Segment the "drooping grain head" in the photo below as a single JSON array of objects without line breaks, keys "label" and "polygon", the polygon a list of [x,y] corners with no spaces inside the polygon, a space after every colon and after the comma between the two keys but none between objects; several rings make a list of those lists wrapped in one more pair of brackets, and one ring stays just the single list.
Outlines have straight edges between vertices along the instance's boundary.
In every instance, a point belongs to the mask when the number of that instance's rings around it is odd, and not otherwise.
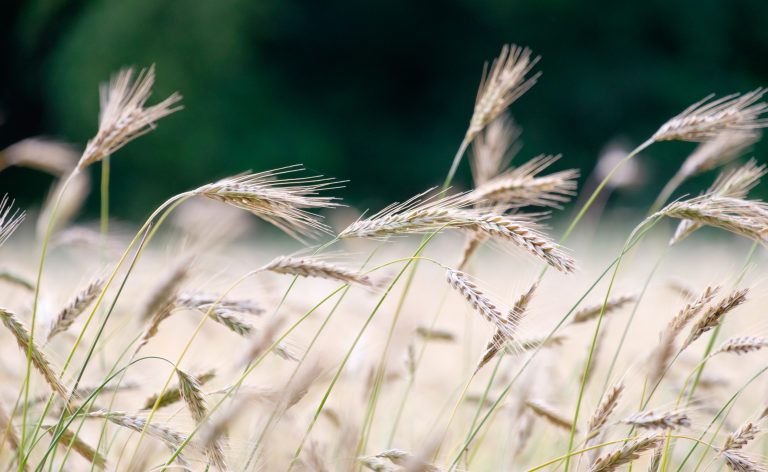
[{"label": "drooping grain head", "polygon": [[304,167],[297,165],[268,171],[229,177],[201,187],[191,193],[214,199],[247,211],[275,226],[301,242],[302,237],[312,237],[320,233],[329,233],[330,229],[321,222],[321,217],[307,211],[309,209],[325,209],[341,206],[334,197],[319,196],[320,192],[337,189],[341,182],[320,176],[280,178],[280,176],[302,171]]},{"label": "drooping grain head", "polygon": [[651,139],[655,141],[677,140],[690,141],[702,141],[715,136],[724,130],[751,131],[768,126],[768,120],[759,118],[768,108],[768,104],[760,101],[765,93],[765,89],[760,88],[742,95],[734,94],[713,100],[714,95],[709,96],[691,106],[661,126]]}]

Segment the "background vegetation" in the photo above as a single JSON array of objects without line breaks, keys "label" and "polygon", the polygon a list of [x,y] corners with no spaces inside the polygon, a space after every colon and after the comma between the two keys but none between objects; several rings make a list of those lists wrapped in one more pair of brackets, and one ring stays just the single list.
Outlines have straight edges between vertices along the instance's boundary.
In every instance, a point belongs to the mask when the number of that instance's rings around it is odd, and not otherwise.
[{"label": "background vegetation", "polygon": [[[511,110],[524,126],[522,160],[540,153],[564,153],[560,168],[580,168],[586,176],[603,146],[612,139],[625,139],[631,147],[662,122],[710,92],[746,91],[768,82],[768,3],[764,0],[649,0],[642,2],[535,0],[445,0],[440,2],[264,0],[187,1],[149,0],[31,0],[5,2],[0,20],[0,44],[5,72],[0,75],[0,148],[32,135],[56,136],[80,146],[95,132],[98,109],[96,86],[121,66],[157,64],[156,98],[178,89],[184,96],[185,111],[164,121],[157,131],[120,152],[113,169],[113,215],[136,219],[171,194],[243,169],[261,170],[298,162],[351,182],[341,194],[352,204],[370,208],[415,194],[447,169],[471,111],[484,60],[492,59],[506,41],[526,45],[542,56],[543,80]],[[646,206],[693,146],[689,143],[660,145],[642,158],[650,177],[643,190],[616,195],[622,205]],[[45,176],[23,168],[0,172],[0,185],[24,206],[39,200]],[[681,189],[692,193],[709,183],[708,176]],[[469,170],[464,164],[457,185],[469,184]],[[97,213],[97,192],[92,193],[89,212]]]}]

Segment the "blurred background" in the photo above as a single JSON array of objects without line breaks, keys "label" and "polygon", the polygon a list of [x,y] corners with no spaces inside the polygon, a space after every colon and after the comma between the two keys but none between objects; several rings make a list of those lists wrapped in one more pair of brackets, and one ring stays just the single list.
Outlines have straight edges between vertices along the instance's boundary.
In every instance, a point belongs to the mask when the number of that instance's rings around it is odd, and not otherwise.
[{"label": "blurred background", "polygon": [[[376,208],[441,183],[467,126],[484,62],[496,56],[504,42],[526,45],[543,58],[537,68],[544,73],[538,84],[510,108],[523,133],[519,163],[541,153],[563,153],[555,168],[581,168],[584,181],[607,145],[630,148],[644,140],[664,121],[709,93],[745,92],[768,83],[768,0],[647,0],[643,2],[536,0],[445,0],[437,2],[331,0],[323,2],[304,0],[120,0],[12,0],[4,2],[0,28],[3,72],[0,76],[0,149],[28,137],[41,135],[66,140],[81,149],[97,128],[99,84],[121,67],[157,65],[157,83],[153,102],[177,90],[183,94],[185,110],[161,121],[158,130],[121,149],[112,160],[112,214],[125,220],[143,217],[168,196],[217,178],[249,169],[262,170],[299,162],[316,172],[351,181],[339,194],[355,206]],[[638,160],[642,167],[633,171],[645,184],[613,195],[612,207],[645,208],[693,148],[689,142],[655,145]],[[9,168],[0,173],[0,187],[25,208],[40,204],[51,177],[28,169]],[[708,174],[686,184],[680,192],[696,193],[714,178]],[[456,185],[469,186],[471,172],[464,161]],[[85,212],[98,213],[98,191],[92,192]],[[754,150],[759,161],[766,147],[764,143]]]}]

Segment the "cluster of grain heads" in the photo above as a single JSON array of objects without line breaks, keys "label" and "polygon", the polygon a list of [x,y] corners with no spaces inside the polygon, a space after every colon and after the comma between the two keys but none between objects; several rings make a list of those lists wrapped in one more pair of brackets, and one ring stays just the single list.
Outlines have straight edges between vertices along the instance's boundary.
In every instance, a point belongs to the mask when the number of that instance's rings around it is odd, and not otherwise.
[{"label": "cluster of grain heads", "polygon": [[657,447],[662,441],[662,437],[655,435],[642,437],[628,441],[611,452],[597,458],[589,467],[589,472],[612,472],[624,465],[629,464],[640,457],[641,454]]},{"label": "cluster of grain heads", "polygon": [[105,278],[96,278],[77,294],[57,315],[52,322],[47,337],[48,341],[58,334],[67,330],[90,304],[97,298],[102,291],[105,283]]},{"label": "cluster of grain heads", "polygon": [[341,183],[333,179],[319,176],[279,178],[283,176],[303,171],[303,166],[296,165],[253,174],[246,174],[229,177],[196,189],[191,193],[214,199],[247,211],[277,227],[293,237],[301,241],[303,236],[311,236],[320,233],[330,233],[330,229],[321,221],[319,216],[306,211],[310,209],[324,209],[338,207],[337,198],[320,196],[319,192],[337,189]]},{"label": "cluster of grain heads", "polygon": [[178,103],[182,98],[177,92],[157,104],[146,107],[145,103],[150,97],[155,78],[154,67],[148,69],[140,71],[134,78],[134,69],[126,69],[117,73],[107,85],[102,85],[100,90],[101,106],[98,132],[88,143],[78,163],[78,168],[81,169],[101,160],[110,155],[132,140],[152,130],[158,120],[181,109]]},{"label": "cluster of grain heads", "polygon": [[768,126],[768,121],[759,117],[768,110],[768,104],[760,101],[765,93],[766,89],[757,89],[744,95],[734,94],[712,100],[715,95],[711,95],[692,105],[662,125],[652,138],[655,141],[679,140],[686,141],[702,141],[713,137],[725,130],[750,131]]}]

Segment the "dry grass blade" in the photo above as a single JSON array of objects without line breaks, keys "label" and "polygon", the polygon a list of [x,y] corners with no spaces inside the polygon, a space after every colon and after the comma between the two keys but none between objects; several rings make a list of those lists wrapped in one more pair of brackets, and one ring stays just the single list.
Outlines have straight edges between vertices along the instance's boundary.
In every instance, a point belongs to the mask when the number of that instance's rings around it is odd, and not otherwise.
[{"label": "dry grass blade", "polygon": [[760,101],[767,90],[759,88],[751,92],[742,95],[734,94],[713,100],[713,94],[696,103],[662,125],[652,138],[655,141],[675,140],[692,141],[702,141],[715,136],[725,130],[731,130],[750,131],[768,126],[768,121],[759,118],[768,108],[768,104]]},{"label": "dry grass blade", "polygon": [[145,107],[145,103],[150,97],[155,78],[154,66],[142,71],[134,78],[134,69],[124,69],[117,73],[107,85],[102,85],[100,92],[101,106],[98,131],[95,137],[90,140],[78,164],[78,168],[82,169],[110,155],[132,140],[152,130],[158,120],[181,109],[178,103],[181,99],[180,95],[175,93],[156,105]]},{"label": "dry grass blade", "polygon": [[320,217],[305,210],[338,207],[337,198],[317,196],[320,192],[339,188],[340,182],[322,176],[278,178],[283,175],[303,171],[303,166],[295,165],[259,173],[240,175],[226,178],[214,183],[198,188],[194,193],[243,209],[268,222],[300,241],[302,235],[312,236],[319,232],[330,233],[329,228],[320,221]]},{"label": "dry grass blade", "polygon": [[97,278],[75,296],[58,314],[52,322],[47,337],[49,341],[57,334],[66,331],[74,322],[77,318],[96,298],[102,291],[105,281],[103,278]]},{"label": "dry grass blade", "polygon": [[589,439],[594,438],[607,422],[607,421],[616,408],[619,400],[624,389],[623,383],[619,382],[611,387],[605,395],[590,419],[587,429],[587,438]]},{"label": "dry grass blade", "polygon": [[684,349],[699,338],[703,334],[717,326],[725,315],[746,301],[748,289],[735,290],[725,298],[715,305],[711,306],[692,327],[690,332],[682,347]]},{"label": "dry grass blade", "polygon": [[726,465],[730,469],[735,472],[768,472],[768,467],[762,464],[742,453],[737,451],[723,451],[722,456]]},{"label": "dry grass blade", "polygon": [[558,160],[561,156],[542,155],[531,160],[521,166],[508,171],[479,186],[469,194],[469,198],[478,203],[493,203],[512,208],[532,205],[559,208],[575,194],[579,172],[573,169],[557,172],[544,176],[538,175]]},{"label": "dry grass blade", "polygon": [[332,264],[321,259],[321,256],[309,257],[301,257],[279,256],[272,261],[261,268],[260,270],[269,271],[281,274],[294,275],[305,277],[311,277],[335,280],[349,284],[356,284],[372,288],[375,284],[371,278],[357,271],[347,268]]},{"label": "dry grass blade", "polygon": [[531,51],[527,48],[522,48],[515,45],[504,45],[500,54],[493,62],[489,70],[485,68],[477,96],[474,111],[467,132],[467,138],[470,142],[482,129],[497,117],[510,105],[535,84],[541,73],[537,73],[527,79],[526,77],[540,58],[531,58]]},{"label": "dry grass blade", "polygon": [[[750,160],[749,162],[735,170],[721,173],[705,194],[721,197],[744,199],[749,191],[755,186],[766,173],[766,166],[762,165],[758,166],[754,160]],[[670,244],[674,244],[680,242],[702,226],[702,223],[691,220],[682,220],[679,224],[672,239],[670,240]]]},{"label": "dry grass blade", "polygon": [[654,448],[661,442],[661,438],[655,435],[629,441],[624,444],[615,450],[605,455],[598,458],[589,468],[589,472],[610,472],[614,471],[623,465],[628,464],[640,457],[642,453]]},{"label": "dry grass blade", "polygon": [[[512,326],[518,326],[524,315],[538,285],[535,281],[528,290],[517,299],[512,309],[508,312],[507,319]],[[512,340],[502,331],[497,329],[492,338],[486,346],[486,350],[477,367],[475,372],[479,371],[486,364],[495,357],[505,344]]]},{"label": "dry grass blade", "polygon": [[744,354],[756,351],[768,346],[768,337],[748,336],[730,338],[722,344],[712,355],[723,353],[734,353],[738,355]]},{"label": "dry grass blade", "polygon": [[633,302],[638,298],[634,295],[621,295],[608,300],[605,304],[600,303],[584,307],[580,309],[574,314],[571,322],[577,324],[589,321],[599,316],[602,310],[604,315],[617,310],[629,303]]},{"label": "dry grass blade", "polygon": [[689,427],[691,424],[689,417],[685,414],[676,412],[664,412],[658,413],[651,411],[645,412],[638,412],[622,420],[622,422],[642,429],[673,429],[681,427]]},{"label": "dry grass blade", "polygon": [[[179,387],[166,390],[161,397],[160,402],[159,400],[157,409],[174,404],[182,399],[182,395]],[[197,381],[200,385],[204,385],[215,376],[215,370],[210,370],[195,377]],[[148,398],[144,404],[143,409],[152,409],[157,401],[158,397],[156,394]]]},{"label": "dry grass blade", "polygon": [[4,309],[0,308],[0,318],[5,326],[13,335],[16,340],[19,347],[25,353],[30,352],[31,356],[31,362],[54,392],[66,401],[68,398],[67,389],[62,385],[43,352],[30,337],[28,330],[22,324],[14,314]]},{"label": "dry grass blade", "polygon": [[475,188],[480,186],[497,176],[505,169],[520,146],[516,143],[521,133],[519,129],[508,115],[501,115],[490,123],[481,134],[477,135],[473,143],[473,155],[470,161]]},{"label": "dry grass blade", "polygon": [[[70,447],[81,456],[94,466],[102,469],[106,467],[107,461],[104,456],[78,437],[75,433],[65,428],[61,433],[58,442],[65,447]],[[53,435],[55,431],[55,426],[51,425],[44,428]]]},{"label": "dry grass blade", "polygon": [[502,334],[505,340],[512,337],[517,326],[503,315],[496,306],[484,294],[464,273],[449,268],[446,273],[447,282],[467,300],[475,311],[482,315],[485,319],[494,325]]},{"label": "dry grass blade", "polygon": [[675,202],[669,205],[651,217],[662,216],[692,221],[701,225],[716,227],[759,242],[764,243],[768,235],[768,205],[760,201],[710,195],[705,195],[684,201]]},{"label": "dry grass blade", "polygon": [[750,441],[754,440],[758,433],[760,433],[760,428],[752,422],[748,422],[744,424],[737,430],[729,434],[722,448],[722,451],[732,451],[740,449],[747,445]]},{"label": "dry grass blade", "polygon": [[570,432],[572,428],[572,422],[553,407],[545,402],[540,400],[526,400],[525,403],[527,407],[537,415],[545,419],[552,424],[560,428]]}]

